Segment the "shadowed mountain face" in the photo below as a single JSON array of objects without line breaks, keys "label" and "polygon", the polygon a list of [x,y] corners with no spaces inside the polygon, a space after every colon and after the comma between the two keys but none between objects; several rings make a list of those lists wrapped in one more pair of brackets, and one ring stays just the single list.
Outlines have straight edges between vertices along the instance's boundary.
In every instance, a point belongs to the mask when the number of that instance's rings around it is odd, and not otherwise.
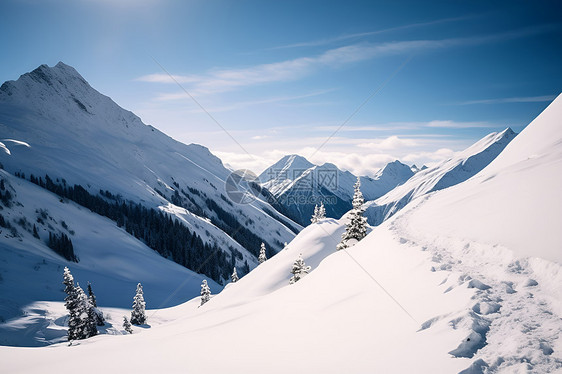
[{"label": "shadowed mountain face", "polygon": [[[353,193],[353,186],[358,178],[348,171],[342,171],[333,164],[327,163],[319,166],[311,163],[302,156],[294,155],[289,155],[284,157],[263,172],[259,177],[263,187],[269,190],[285,214],[302,225],[308,225],[316,204],[324,203],[328,217],[339,218],[350,209]],[[403,164],[398,161],[393,161],[377,172],[374,177],[360,177],[362,191],[366,199],[372,200],[377,198],[409,179],[414,173],[409,166]]]}]

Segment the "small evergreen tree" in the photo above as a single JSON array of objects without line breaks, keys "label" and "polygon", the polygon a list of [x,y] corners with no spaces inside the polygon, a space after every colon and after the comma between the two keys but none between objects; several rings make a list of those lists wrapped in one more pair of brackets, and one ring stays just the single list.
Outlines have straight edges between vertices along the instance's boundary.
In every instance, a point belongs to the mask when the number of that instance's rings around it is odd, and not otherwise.
[{"label": "small evergreen tree", "polygon": [[36,239],[40,239],[37,229],[36,225],[34,223],[33,228],[33,235]]},{"label": "small evergreen tree", "polygon": [[323,202],[321,202],[319,207],[318,210],[317,221],[319,221],[326,218],[326,211]]},{"label": "small evergreen tree", "polygon": [[131,324],[128,320],[126,316],[123,316],[123,327],[126,332],[130,334],[134,333],[133,332]]},{"label": "small evergreen tree", "polygon": [[83,338],[88,338],[94,336],[98,334],[97,327],[97,317],[95,309],[84,292],[82,288],[77,285],[77,288],[82,307],[82,312],[80,316],[82,320],[83,329],[82,330]]},{"label": "small evergreen tree", "polygon": [[88,300],[92,307],[97,326],[104,326],[105,324],[105,320],[103,314],[103,312],[98,308],[97,307],[97,302],[96,297],[92,289],[90,282],[88,282],[87,290],[88,292]]},{"label": "small evergreen tree", "polygon": [[319,208],[317,204],[316,204],[314,208],[314,212],[311,218],[311,223],[313,224],[318,222],[318,218]]},{"label": "small evergreen tree", "polygon": [[131,315],[130,322],[135,325],[141,325],[146,323],[147,319],[145,312],[145,308],[146,304],[144,300],[142,284],[138,283],[136,290],[136,293],[133,300],[133,309]]},{"label": "small evergreen tree", "polygon": [[311,266],[307,266],[302,258],[302,253],[295,261],[292,267],[291,272],[293,275],[290,279],[290,284],[294,284],[295,283],[302,278],[307,274],[308,274],[311,269]]},{"label": "small evergreen tree", "polygon": [[204,305],[204,304],[210,300],[211,291],[210,288],[207,283],[207,280],[204,279],[201,286],[201,302],[200,306]]},{"label": "small evergreen tree", "polygon": [[63,274],[63,283],[65,286],[64,292],[66,293],[65,302],[65,306],[68,311],[69,315],[68,320],[68,331],[67,336],[69,341],[71,340],[80,339],[81,321],[79,317],[80,313],[79,308],[80,303],[78,293],[74,281],[73,277],[69,269],[65,266]]},{"label": "small evergreen tree", "polygon": [[65,292],[67,295],[65,298],[65,306],[69,313],[68,324],[68,340],[85,339],[97,335],[96,320],[92,313],[93,308],[89,302],[83,290],[78,284],[74,286],[74,280],[72,275],[66,266],[63,273],[63,283],[65,286]]},{"label": "small evergreen tree", "polygon": [[259,255],[258,260],[260,265],[261,264],[267,260],[266,253],[266,248],[264,243],[262,241]]},{"label": "small evergreen tree", "polygon": [[238,275],[237,274],[236,267],[233,268],[233,274],[232,272],[231,279],[232,283],[236,283],[239,279]]},{"label": "small evergreen tree", "polygon": [[353,207],[350,213],[350,219],[346,226],[346,230],[342,236],[342,240],[337,247],[338,250],[344,249],[349,246],[348,242],[351,240],[360,241],[366,236],[367,230],[367,221],[365,217],[363,217],[364,209],[363,205],[364,203],[364,199],[360,189],[360,180],[359,176],[354,186],[354,195],[352,203]]},{"label": "small evergreen tree", "polygon": [[88,295],[88,297],[93,307],[97,307],[97,301],[94,293],[93,292],[90,282],[88,282],[87,289],[89,297]]}]

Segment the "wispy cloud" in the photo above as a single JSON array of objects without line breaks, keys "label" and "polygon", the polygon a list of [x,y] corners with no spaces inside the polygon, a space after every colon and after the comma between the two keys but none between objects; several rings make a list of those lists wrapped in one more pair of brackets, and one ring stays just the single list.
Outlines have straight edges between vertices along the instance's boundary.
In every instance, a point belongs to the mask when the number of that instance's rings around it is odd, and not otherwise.
[{"label": "wispy cloud", "polygon": [[[341,129],[341,133],[352,132],[363,132],[367,131],[369,132],[378,131],[382,132],[412,130],[418,130],[429,127],[432,128],[494,128],[501,127],[497,124],[486,122],[468,122],[448,120],[434,120],[430,121],[398,122],[393,122],[373,125],[359,126],[347,126]],[[332,131],[339,126],[318,126],[313,129],[320,131]]]},{"label": "wispy cloud", "polygon": [[202,75],[173,75],[174,79],[167,75],[159,73],[142,76],[135,80],[139,81],[157,83],[183,83],[187,84],[189,92],[194,95],[209,94],[234,90],[246,87],[268,83],[292,81],[313,73],[319,69],[326,68],[337,68],[363,61],[393,55],[411,54],[452,47],[481,45],[515,39],[547,32],[559,26],[555,25],[542,25],[496,34],[463,38],[454,38],[434,40],[416,40],[396,41],[381,43],[367,43],[355,44],[332,49],[315,56],[298,57],[294,59],[242,68],[222,69],[214,69]]},{"label": "wispy cloud", "polygon": [[312,41],[302,42],[268,48],[270,50],[284,49],[308,47],[322,46],[350,40],[354,40],[365,37],[402,30],[419,28],[441,24],[445,23],[456,22],[476,17],[477,16],[464,16],[458,17],[447,18],[425,22],[420,22],[383,29],[359,33],[346,34],[330,38],[326,38]]},{"label": "wispy cloud", "polygon": [[401,148],[410,147],[418,145],[417,141],[413,139],[403,138],[394,135],[374,142],[361,143],[357,144],[358,147],[381,150],[393,150]]},{"label": "wispy cloud", "polygon": [[549,102],[553,101],[556,97],[556,95],[546,95],[542,96],[521,97],[499,98],[491,99],[475,100],[467,101],[456,103],[456,105],[464,105],[487,104],[491,104],[514,103],[521,103],[544,102]]},{"label": "wispy cloud", "polygon": [[427,123],[426,127],[439,128],[449,128],[453,129],[474,128],[488,128],[497,127],[497,125],[491,124],[487,122],[462,122],[447,120],[435,120]]},{"label": "wispy cloud", "polygon": [[[321,90],[299,95],[274,97],[265,99],[236,102],[217,106],[210,106],[206,108],[207,111],[213,113],[224,112],[236,110],[258,105],[269,104],[275,104],[284,103],[302,100],[326,94],[335,90],[333,88],[328,90]],[[156,101],[188,100],[190,100],[189,96],[184,93],[186,92],[177,92],[179,93],[163,94],[160,95],[155,98]],[[196,108],[198,109],[189,110],[188,113],[203,113],[203,110]]]}]

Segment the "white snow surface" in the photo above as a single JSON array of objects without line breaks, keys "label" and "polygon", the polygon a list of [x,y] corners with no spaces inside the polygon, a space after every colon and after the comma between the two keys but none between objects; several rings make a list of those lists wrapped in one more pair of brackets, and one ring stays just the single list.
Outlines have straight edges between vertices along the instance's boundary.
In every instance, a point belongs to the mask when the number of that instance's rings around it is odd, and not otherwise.
[{"label": "white snow surface", "polygon": [[[560,96],[508,146],[492,163],[473,178],[456,186],[418,198],[393,217],[371,231],[366,238],[345,251],[334,251],[344,229],[345,220],[325,219],[306,228],[282,251],[200,307],[199,298],[173,308],[158,310],[159,325],[129,335],[115,336],[102,335],[71,345],[61,344],[35,349],[0,347],[1,368],[8,373],[58,372],[65,367],[79,367],[83,373],[113,372],[280,373],[546,373],[562,371],[562,311],[561,307],[562,271],[559,260],[562,213],[559,196],[562,167],[562,130],[560,126],[562,103]],[[291,265],[300,253],[312,272],[294,285],[289,285]],[[524,211],[528,216],[517,214],[508,204],[535,207]],[[539,228],[542,223],[553,230],[543,237]],[[511,240],[512,235],[520,235],[522,242]]]},{"label": "white snow surface", "polygon": [[[61,302],[65,296],[62,283],[62,271],[65,266],[69,267],[76,281],[86,290],[87,282],[91,283],[100,307],[130,308],[138,281],[143,284],[148,308],[156,308],[176,305],[190,299],[199,293],[199,286],[205,277],[164,258],[106,218],[93,214],[90,210],[55,195],[27,181],[12,176],[0,169],[0,177],[13,196],[12,207],[1,209],[2,216],[18,229],[18,236],[14,237],[10,230],[0,227],[0,323],[0,341],[2,345],[38,346],[66,340],[66,335],[59,323],[58,328],[52,325],[53,320],[62,317],[62,313],[55,312],[56,318],[50,318],[51,312],[37,305],[46,302]],[[71,238],[79,263],[69,262],[46,246],[49,232],[63,232]],[[40,239],[33,238],[32,234],[13,222],[26,218],[28,231],[33,223],[37,226]],[[40,216],[41,212],[45,213],[44,224],[40,224],[34,219]],[[211,288],[215,290],[222,288],[208,278]]]},{"label": "white snow surface", "polygon": [[[462,182],[475,175],[486,166],[515,138],[516,134],[509,127],[500,133],[491,133],[463,151],[431,168],[421,169],[412,177],[399,186],[373,201],[369,201],[365,204],[366,212],[370,224],[377,225],[390,217],[411,201],[433,191],[444,189]],[[373,200],[367,196],[366,200]]]}]

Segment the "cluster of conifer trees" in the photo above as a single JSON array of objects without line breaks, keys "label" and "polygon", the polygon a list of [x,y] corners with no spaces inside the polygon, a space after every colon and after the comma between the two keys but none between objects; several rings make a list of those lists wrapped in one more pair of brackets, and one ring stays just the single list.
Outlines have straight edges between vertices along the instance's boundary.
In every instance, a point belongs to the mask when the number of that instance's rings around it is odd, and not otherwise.
[{"label": "cluster of conifer trees", "polygon": [[[110,218],[132,235],[163,256],[171,259],[175,262],[199,273],[205,274],[218,283],[222,283],[230,278],[230,270],[235,262],[235,256],[229,256],[215,244],[204,243],[200,236],[192,232],[177,220],[162,212],[131,201],[126,201],[108,191],[100,191],[100,195],[93,195],[80,185],[69,186],[64,179],[55,182],[46,174],[44,178],[31,175],[28,180],[62,197],[73,201],[103,216]],[[74,253],[70,251],[71,243],[62,236],[52,235],[52,248],[59,251],[67,259],[75,261]],[[227,224],[221,223],[224,228],[234,225],[235,218],[208,199],[208,203]],[[233,236],[235,240],[252,243],[260,239],[244,227]],[[242,270],[243,274],[249,273],[249,266],[246,261]],[[229,248],[240,260],[243,256],[233,248]],[[18,177],[25,178],[24,174],[15,173]]]}]

